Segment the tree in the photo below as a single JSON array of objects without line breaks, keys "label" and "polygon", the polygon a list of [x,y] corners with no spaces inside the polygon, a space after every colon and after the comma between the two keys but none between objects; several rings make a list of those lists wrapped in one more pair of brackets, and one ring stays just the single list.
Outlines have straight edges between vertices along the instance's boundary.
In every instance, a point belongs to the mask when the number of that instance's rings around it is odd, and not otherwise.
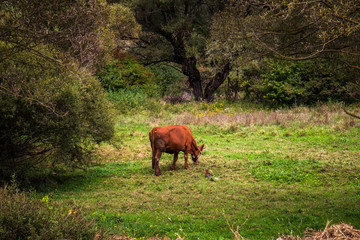
[{"label": "tree", "polygon": [[60,164],[75,165],[86,162],[90,159],[84,157],[94,144],[110,139],[113,133],[113,121],[111,117],[111,104],[107,101],[102,87],[92,73],[96,70],[98,63],[105,59],[107,44],[111,44],[106,31],[108,7],[105,2],[96,0],[76,1],[63,0],[59,1],[46,1],[10,0],[0,2],[0,141],[4,144],[0,145],[0,176],[7,179],[14,172],[20,173],[25,172],[42,163],[48,166]]},{"label": "tree", "polygon": [[131,41],[138,38],[141,31],[141,27],[136,21],[134,14],[130,8],[118,3],[114,3],[110,5],[110,17],[109,21],[110,28],[113,32],[115,34],[116,44],[118,47],[127,48],[131,45]]},{"label": "tree", "polygon": [[[68,61],[77,61],[80,65],[85,67],[90,70],[94,70],[94,68],[104,57],[108,48],[112,48],[112,44],[109,40],[113,36],[107,36],[105,30],[108,23],[109,9],[105,1],[99,0],[73,1],[69,0],[53,1],[8,0],[1,3],[1,17],[0,40],[8,44],[6,50],[1,53],[5,58],[10,55],[15,54],[19,51],[27,50],[52,60],[60,60],[65,66]],[[35,49],[34,47],[45,44],[50,48],[59,49],[58,55],[52,59]]]},{"label": "tree", "polygon": [[315,63],[328,65],[325,75],[329,73],[347,80],[346,91],[355,98],[359,99],[359,88],[353,86],[359,86],[360,62],[360,47],[358,39],[360,38],[360,6],[359,1],[353,0],[336,1],[332,0],[323,1],[283,0],[243,0],[239,1],[229,1],[224,10],[216,15],[212,29],[213,42],[217,45],[213,48],[220,58],[231,52],[241,56],[232,64],[234,69],[241,67],[254,60],[259,61],[270,58],[275,58],[290,61],[311,61]]},{"label": "tree", "polygon": [[[226,1],[202,0],[191,1],[187,0],[165,0],[167,1],[156,0],[152,1],[138,0],[134,2],[134,9],[137,21],[143,26],[144,35],[140,42],[142,53],[148,62],[158,62],[165,61],[174,62],[180,65],[183,74],[187,76],[194,95],[196,100],[203,99],[207,101],[211,101],[216,90],[225,80],[229,73],[231,65],[229,60],[219,61],[209,59],[207,54],[208,42],[210,35],[210,28],[213,15],[222,10]],[[200,66],[205,67],[209,67],[209,62],[211,62],[212,76],[206,80],[199,70]],[[202,84],[206,84],[204,91]]]}]

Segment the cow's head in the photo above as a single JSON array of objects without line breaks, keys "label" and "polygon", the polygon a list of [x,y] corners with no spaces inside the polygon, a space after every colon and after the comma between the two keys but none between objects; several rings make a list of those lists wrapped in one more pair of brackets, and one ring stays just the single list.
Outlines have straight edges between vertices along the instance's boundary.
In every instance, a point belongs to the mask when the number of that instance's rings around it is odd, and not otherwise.
[{"label": "cow's head", "polygon": [[191,156],[194,163],[195,164],[199,164],[199,159],[204,148],[204,143],[200,148],[197,146],[192,148],[191,151]]}]

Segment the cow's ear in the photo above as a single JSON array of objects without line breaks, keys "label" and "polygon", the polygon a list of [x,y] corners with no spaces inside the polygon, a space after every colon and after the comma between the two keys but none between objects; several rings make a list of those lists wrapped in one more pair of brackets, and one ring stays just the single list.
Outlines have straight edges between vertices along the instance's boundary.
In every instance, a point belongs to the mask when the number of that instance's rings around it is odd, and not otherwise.
[{"label": "cow's ear", "polygon": [[201,153],[202,152],[204,148],[204,143],[200,148]]}]

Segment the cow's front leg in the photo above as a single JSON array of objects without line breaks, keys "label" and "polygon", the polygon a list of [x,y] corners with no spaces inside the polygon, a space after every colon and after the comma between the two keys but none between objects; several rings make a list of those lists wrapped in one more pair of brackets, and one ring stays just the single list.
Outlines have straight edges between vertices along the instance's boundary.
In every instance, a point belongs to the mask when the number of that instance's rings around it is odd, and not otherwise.
[{"label": "cow's front leg", "polygon": [[175,170],[176,166],[176,162],[178,159],[178,153],[175,153],[174,155],[174,159],[172,167],[172,170]]},{"label": "cow's front leg", "polygon": [[184,153],[185,163],[185,167],[188,171],[190,169],[188,165],[188,153],[186,152]]},{"label": "cow's front leg", "polygon": [[156,151],[155,158],[155,162],[154,160],[155,164],[154,163],[155,167],[155,174],[156,176],[160,176],[161,174],[161,172],[159,166],[159,161],[161,156],[161,152],[158,148]]}]

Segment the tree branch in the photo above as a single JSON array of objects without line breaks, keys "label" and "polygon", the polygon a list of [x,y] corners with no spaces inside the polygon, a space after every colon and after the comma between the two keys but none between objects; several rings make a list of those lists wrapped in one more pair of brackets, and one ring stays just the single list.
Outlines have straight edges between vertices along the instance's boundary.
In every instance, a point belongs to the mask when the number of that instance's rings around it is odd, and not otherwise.
[{"label": "tree branch", "polygon": [[264,41],[261,40],[257,34],[256,34],[254,30],[253,33],[257,41],[261,43],[261,45],[262,45],[266,48],[271,52],[272,52],[282,58],[286,60],[297,61],[313,59],[317,57],[322,52],[323,52],[326,45],[326,42],[323,46],[322,49],[315,52],[314,53],[304,57],[298,57],[300,58],[294,57],[290,57],[282,54],[276,50],[267,45]]},{"label": "tree branch", "polygon": [[360,116],[354,114],[349,112],[344,108],[343,107],[344,112],[350,116],[354,117],[355,118],[360,119]]}]

